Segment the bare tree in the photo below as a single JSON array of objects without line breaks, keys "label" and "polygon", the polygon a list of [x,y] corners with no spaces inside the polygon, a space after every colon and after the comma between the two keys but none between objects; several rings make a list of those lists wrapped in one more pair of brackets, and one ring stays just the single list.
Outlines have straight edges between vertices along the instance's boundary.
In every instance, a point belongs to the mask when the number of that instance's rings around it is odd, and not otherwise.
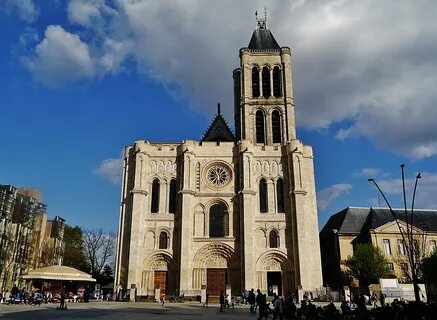
[{"label": "bare tree", "polygon": [[402,186],[404,205],[404,223],[407,227],[404,229],[401,217],[395,213],[387,198],[379,186],[373,178],[367,180],[374,184],[386,203],[389,209],[391,214],[395,221],[401,235],[403,244],[405,244],[405,248],[407,259],[407,263],[404,272],[407,278],[410,277],[413,284],[415,299],[416,302],[420,302],[419,283],[419,279],[422,272],[422,261],[425,250],[420,248],[418,244],[419,243],[417,237],[423,237],[427,234],[424,225],[419,232],[415,232],[414,223],[414,219],[415,215],[414,208],[418,180],[423,177],[419,172],[416,176],[412,199],[411,210],[407,210],[407,204],[405,187],[404,164],[401,164]]},{"label": "bare tree", "polygon": [[115,256],[115,241],[116,237],[115,234],[109,232],[105,233],[102,228],[98,230],[83,230],[83,237],[84,251],[87,262],[90,269],[90,273],[95,277],[99,275],[102,271],[103,267]]}]

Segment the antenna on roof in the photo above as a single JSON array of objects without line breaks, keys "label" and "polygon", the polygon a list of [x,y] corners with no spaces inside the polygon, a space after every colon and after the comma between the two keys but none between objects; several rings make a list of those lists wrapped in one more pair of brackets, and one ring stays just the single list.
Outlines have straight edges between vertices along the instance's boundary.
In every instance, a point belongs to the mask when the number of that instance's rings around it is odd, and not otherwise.
[{"label": "antenna on roof", "polygon": [[261,29],[266,29],[267,13],[267,9],[268,8],[264,7],[264,18],[258,18],[258,13],[256,10],[255,15],[257,23],[257,27]]},{"label": "antenna on roof", "polygon": [[217,114],[220,115],[221,113],[220,102],[218,102],[217,105]]}]

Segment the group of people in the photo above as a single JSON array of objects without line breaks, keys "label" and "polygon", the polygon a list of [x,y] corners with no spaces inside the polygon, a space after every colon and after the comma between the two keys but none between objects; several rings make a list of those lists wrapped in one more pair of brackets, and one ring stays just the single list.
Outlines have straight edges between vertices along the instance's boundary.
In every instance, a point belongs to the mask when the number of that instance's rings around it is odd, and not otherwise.
[{"label": "group of people", "polygon": [[9,290],[2,292],[0,289],[0,304],[6,303],[10,305],[19,304],[32,304],[39,305],[43,303],[43,302],[47,303],[52,301],[52,296],[51,292],[47,291],[43,295],[40,290],[28,291],[24,289],[20,291],[17,287],[13,287],[10,292]]},{"label": "group of people", "polygon": [[[220,312],[223,312],[224,309],[229,308],[234,308],[235,302],[229,294],[226,295],[226,298],[223,292],[222,290],[220,293],[219,301],[220,303]],[[209,297],[207,294],[207,298],[206,301],[210,300],[209,299]],[[208,306],[207,302],[206,305],[207,306]]]},{"label": "group of people", "polygon": [[294,314],[296,310],[296,306],[294,303],[294,296],[290,291],[286,293],[285,300],[283,297],[279,297],[275,292],[271,292],[272,296],[271,302],[266,301],[268,300],[267,296],[258,289],[257,288],[256,295],[254,289],[249,290],[242,291],[242,300],[244,304],[249,305],[249,311],[252,313],[256,313],[258,310],[258,319],[268,318],[271,313],[274,320],[278,319],[282,320],[286,316]]}]

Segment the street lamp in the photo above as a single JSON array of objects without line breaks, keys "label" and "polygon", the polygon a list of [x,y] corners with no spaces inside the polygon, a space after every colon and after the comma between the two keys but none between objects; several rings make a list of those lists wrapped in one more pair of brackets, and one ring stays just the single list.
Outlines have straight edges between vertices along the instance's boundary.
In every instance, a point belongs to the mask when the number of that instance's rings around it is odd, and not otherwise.
[{"label": "street lamp", "polygon": [[415,302],[420,302],[420,298],[418,282],[418,272],[420,267],[421,261],[416,255],[418,253],[415,244],[413,236],[414,208],[417,187],[418,181],[422,176],[419,172],[416,176],[412,200],[412,204],[410,212],[408,212],[406,200],[405,179],[404,173],[404,169],[405,165],[401,164],[402,185],[403,193],[404,209],[406,228],[406,232],[401,226],[398,218],[385,195],[381,189],[373,178],[367,180],[373,183],[383,198],[388,207],[390,212],[394,219],[396,223],[402,238],[403,243],[406,244],[406,248],[408,259],[410,266],[415,298]]}]

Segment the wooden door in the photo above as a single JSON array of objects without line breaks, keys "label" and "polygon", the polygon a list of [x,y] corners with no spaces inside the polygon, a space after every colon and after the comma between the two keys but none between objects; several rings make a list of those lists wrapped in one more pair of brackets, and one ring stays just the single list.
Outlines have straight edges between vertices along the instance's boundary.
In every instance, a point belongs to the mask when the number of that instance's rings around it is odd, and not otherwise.
[{"label": "wooden door", "polygon": [[154,288],[160,288],[161,295],[164,294],[166,294],[167,276],[167,271],[154,271]]},{"label": "wooden door", "polygon": [[219,296],[221,291],[225,294],[226,286],[226,269],[207,269],[207,292],[205,292],[211,296]]}]

